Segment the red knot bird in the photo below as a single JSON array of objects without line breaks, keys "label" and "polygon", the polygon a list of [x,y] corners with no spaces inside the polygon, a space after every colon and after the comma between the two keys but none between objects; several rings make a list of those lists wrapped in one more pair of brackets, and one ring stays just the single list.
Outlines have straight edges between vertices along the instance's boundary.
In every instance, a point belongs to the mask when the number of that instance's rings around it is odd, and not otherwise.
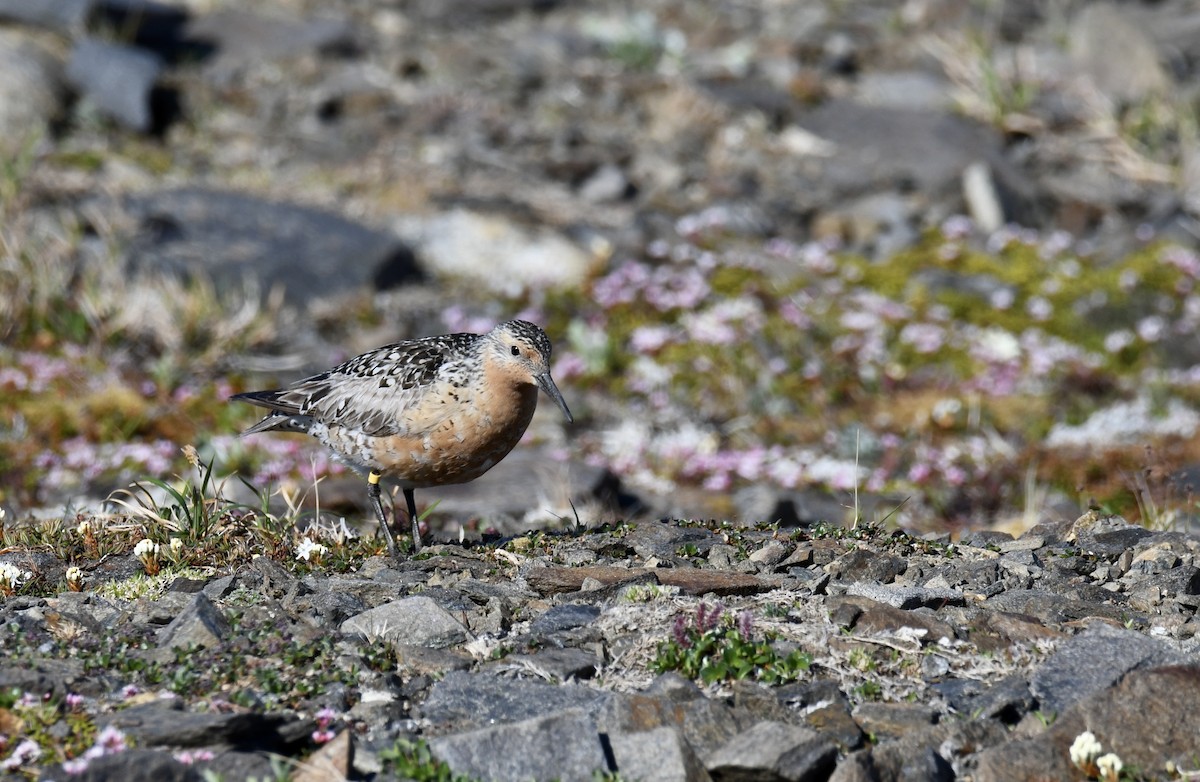
[{"label": "red knot bird", "polygon": [[536,409],[538,388],[554,400],[570,423],[572,416],[550,373],[551,343],[542,328],[522,320],[510,320],[483,334],[459,333],[402,341],[362,354],[334,368],[279,389],[238,394],[230,398],[270,409],[264,418],[246,430],[242,436],[267,431],[299,432],[314,436],[344,462],[367,476],[369,498],[392,557],[396,546],[380,499],[380,479],[393,478],[403,490],[411,523],[414,552],[422,547],[413,490],[467,482],[479,477],[504,458],[522,437]]}]

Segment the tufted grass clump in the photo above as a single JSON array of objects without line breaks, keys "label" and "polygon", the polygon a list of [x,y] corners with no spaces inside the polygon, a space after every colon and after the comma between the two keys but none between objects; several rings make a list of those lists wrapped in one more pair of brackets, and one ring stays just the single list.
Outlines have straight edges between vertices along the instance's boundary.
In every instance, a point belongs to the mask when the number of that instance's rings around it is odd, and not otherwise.
[{"label": "tufted grass clump", "polygon": [[650,666],[657,674],[675,670],[689,678],[709,684],[750,678],[771,685],[782,684],[800,679],[811,666],[811,657],[798,649],[783,655],[775,648],[769,635],[761,638],[755,638],[751,613],[745,610],[734,617],[727,614],[719,603],[711,608],[700,602],[694,616],[676,615],[671,637],[658,645],[655,657]]},{"label": "tufted grass clump", "polygon": [[[113,493],[108,500],[113,512],[75,514],[65,517],[0,524],[0,547],[12,550],[53,553],[63,567],[28,565],[31,571],[6,563],[0,569],[0,594],[54,595],[62,591],[86,591],[117,599],[157,598],[178,578],[206,579],[221,571],[231,571],[264,554],[296,574],[345,572],[384,549],[380,539],[360,535],[341,518],[306,504],[307,493],[287,490],[257,489],[244,480],[251,502],[230,497],[229,477],[217,478],[213,460],[201,461],[194,447],[183,447],[190,468],[168,480],[149,476]],[[116,570],[96,570],[96,563],[115,557],[132,557],[138,569],[133,575]],[[317,493],[317,481],[307,491]],[[280,497],[285,509],[276,509]]]},{"label": "tufted grass clump", "polygon": [[[216,479],[213,460],[201,461],[194,447],[185,446],[183,450],[193,470],[170,481],[150,477],[118,492],[111,501],[125,509],[125,518],[142,523],[148,539],[176,565],[219,566],[245,562],[261,553],[287,564],[299,572],[345,570],[377,549],[375,542],[358,536],[341,518],[331,522],[318,506],[312,511],[303,510],[304,496],[291,491],[262,489],[240,479],[255,500],[249,503],[231,499],[225,487],[229,477]],[[281,514],[272,510],[272,499],[281,496],[287,509]],[[320,478],[315,480],[309,490],[316,494]]]},{"label": "tufted grass clump", "polygon": [[228,560],[232,550],[254,544],[257,551],[280,556],[286,540],[288,521],[269,511],[269,491],[255,491],[259,503],[255,506],[235,501],[227,496],[224,480],[216,480],[213,461],[201,462],[195,448],[189,445],[182,449],[195,474],[178,475],[173,482],[151,476],[115,493],[109,500],[124,510],[127,517],[145,524],[148,538],[153,544],[174,552],[178,560],[208,564],[216,560]]}]

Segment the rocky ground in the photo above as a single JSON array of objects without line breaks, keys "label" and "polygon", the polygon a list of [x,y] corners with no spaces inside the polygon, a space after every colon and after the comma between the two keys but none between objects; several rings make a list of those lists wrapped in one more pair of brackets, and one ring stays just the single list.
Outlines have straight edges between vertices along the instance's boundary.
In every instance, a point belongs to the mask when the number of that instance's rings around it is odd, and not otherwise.
[{"label": "rocky ground", "polygon": [[[85,591],[9,598],[2,607],[4,664],[0,669],[9,774],[54,779],[390,779],[853,780],[1178,779],[1198,774],[1200,680],[1196,611],[1200,603],[1199,539],[1175,533],[1154,532],[1093,512],[1068,525],[1042,525],[1016,539],[1001,533],[976,533],[953,545],[869,527],[795,530],[664,520],[471,545],[440,544],[398,563],[376,556],[343,573],[297,575],[265,556],[226,574],[184,576],[137,596],[106,593],[102,583],[142,568],[134,553],[108,559],[84,580]],[[59,753],[12,748],[23,724],[25,735],[55,737]],[[61,574],[51,555],[7,555],[6,560]],[[1081,750],[1088,732],[1099,747]]]},{"label": "rocky ground", "polygon": [[[168,779],[1174,779],[1200,776],[1197,520],[1200,284],[1197,106],[1200,10],[1193,2],[649,2],[273,0],[248,6],[229,0],[0,0],[0,773],[6,778]],[[354,524],[367,518],[362,483],[298,438],[237,439],[254,414],[224,402],[233,392],[289,380],[400,337],[489,327],[516,314],[542,323],[555,341],[554,373],[578,421],[571,428],[540,412],[525,443],[483,480],[417,496],[437,545],[392,562]]]}]

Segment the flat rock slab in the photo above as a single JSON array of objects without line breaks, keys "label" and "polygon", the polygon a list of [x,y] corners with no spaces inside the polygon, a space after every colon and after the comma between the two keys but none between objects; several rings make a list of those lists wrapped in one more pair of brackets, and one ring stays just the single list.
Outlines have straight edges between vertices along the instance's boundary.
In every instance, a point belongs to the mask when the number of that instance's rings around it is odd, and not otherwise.
[{"label": "flat rock slab", "polygon": [[111,725],[123,731],[139,746],[206,747],[220,745],[270,751],[277,751],[295,738],[294,733],[303,733],[299,730],[289,730],[288,726],[301,724],[299,720],[281,714],[189,712],[176,700],[132,706],[100,719],[101,726]]},{"label": "flat rock slab", "polygon": [[340,629],[343,633],[360,635],[370,640],[384,640],[392,643],[443,648],[466,641],[471,634],[459,620],[430,597],[418,595],[391,602],[363,612],[343,622]]},{"label": "flat rock slab", "polygon": [[1078,702],[1059,717],[1049,730],[1039,735],[993,747],[981,753],[974,777],[977,782],[999,782],[1017,779],[1072,779],[1081,777],[1070,763],[1069,750],[1076,737],[1089,729],[1101,744],[1104,753],[1113,752],[1121,758],[1126,768],[1134,767],[1154,778],[1164,778],[1165,763],[1173,760],[1180,769],[1193,769],[1200,750],[1200,711],[1194,707],[1200,700],[1200,666],[1193,664],[1132,671],[1113,687],[1104,689]]},{"label": "flat rock slab", "polygon": [[988,609],[1027,615],[1035,618],[1047,624],[1056,625],[1091,617],[1121,621],[1123,614],[1128,613],[1128,609],[1119,605],[1099,603],[1073,599],[1048,591],[1030,589],[1026,590],[1011,590],[988,598],[983,605]]},{"label": "flat rock slab", "polygon": [[524,226],[501,214],[490,214],[462,209],[455,209],[427,219],[418,238],[423,258],[435,275],[462,279],[470,283],[505,288],[511,293],[526,289],[564,288],[582,285],[597,260],[584,248],[579,246],[565,235],[544,226]]},{"label": "flat rock slab", "polygon": [[64,661],[47,659],[32,665],[9,665],[0,667],[0,688],[7,692],[16,689],[23,692],[52,693],[61,698],[70,692],[82,692],[95,689],[95,683],[89,684],[85,676],[85,669],[81,660],[68,660]]},{"label": "flat rock slab", "polygon": [[848,587],[847,594],[867,597],[878,602],[902,609],[909,610],[921,607],[940,608],[947,605],[961,605],[966,601],[963,594],[960,590],[918,587],[905,587],[859,582]]},{"label": "flat rock slab", "polygon": [[843,581],[860,583],[866,586],[890,583],[907,569],[907,562],[901,557],[859,548],[847,552],[839,557],[826,568],[833,578]]},{"label": "flat rock slab", "polygon": [[903,703],[883,703],[867,702],[857,706],[852,715],[864,732],[879,739],[899,737],[934,724],[938,715],[933,708],[917,704]]},{"label": "flat rock slab", "polygon": [[850,595],[831,599],[828,604],[831,618],[834,622],[853,629],[855,633],[869,635],[895,635],[907,632],[923,644],[937,641],[942,638],[954,639],[955,635],[954,629],[948,624],[932,616],[898,608],[878,602],[866,597]]},{"label": "flat rock slab", "polygon": [[593,719],[582,709],[570,709],[518,722],[433,738],[430,743],[433,754],[448,764],[455,773],[498,782],[525,782],[531,779],[591,782],[596,772],[608,771],[608,765]]},{"label": "flat rock slab", "polygon": [[681,546],[689,545],[694,547],[700,556],[705,555],[710,547],[721,540],[710,531],[699,527],[682,526],[666,522],[640,522],[625,538],[625,542],[640,556],[645,559],[653,557],[663,560],[669,560],[678,555]]},{"label": "flat rock slab", "polygon": [[625,568],[613,566],[588,566],[573,568],[552,566],[527,569],[523,574],[528,585],[541,595],[547,595],[579,591],[586,579],[593,579],[606,586],[622,583],[644,577],[649,571],[645,569]]},{"label": "flat rock slab", "polygon": [[27,0],[0,0],[0,21],[22,23],[46,28],[64,34],[77,33],[83,29],[95,0],[40,0],[34,3]]},{"label": "flat rock slab", "polygon": [[754,594],[771,590],[775,587],[768,582],[749,574],[727,571],[693,568],[672,568],[640,569],[609,566],[586,566],[577,568],[553,567],[530,569],[525,574],[526,580],[532,588],[542,594],[551,594],[580,591],[586,579],[593,579],[606,586],[642,579],[649,573],[659,584],[678,587],[682,592],[693,595],[714,594],[719,596]]},{"label": "flat rock slab", "polygon": [[[560,513],[565,504],[561,498],[568,498],[577,504],[600,502],[610,505],[605,494],[613,480],[607,471],[576,460],[559,458],[547,447],[532,447],[523,445],[478,479],[467,483],[439,487],[437,491],[437,516],[459,519],[479,516],[502,534],[514,534],[528,530],[530,525],[522,521],[532,510]],[[556,419],[553,425],[557,426],[562,414],[552,405],[539,405],[539,414]],[[354,487],[361,492],[361,484]],[[439,538],[452,537],[438,534]]]},{"label": "flat rock slab", "polygon": [[6,27],[0,27],[0,106],[0,154],[11,155],[31,138],[47,133],[53,121],[64,113],[66,95],[62,83],[61,65],[51,50]]},{"label": "flat rock slab", "polygon": [[743,728],[734,709],[725,703],[701,697],[692,698],[694,692],[690,687],[662,697],[653,697],[647,694],[615,694],[603,704],[598,720],[602,731],[608,734],[624,732],[634,733],[652,730],[665,726],[679,729],[687,743],[705,766],[711,768],[711,760],[721,748]]},{"label": "flat rock slab", "polygon": [[581,679],[591,678],[601,661],[597,654],[583,649],[571,648],[548,648],[532,654],[516,654],[508,656],[500,663],[501,667],[514,666],[532,671],[541,676],[564,682],[570,678]]},{"label": "flat rock slab", "polygon": [[298,302],[362,288],[387,288],[421,277],[411,250],[397,237],[389,232],[373,229],[326,211],[234,192],[196,188],[183,188],[128,196],[125,206],[138,223],[136,235],[131,239],[130,256],[135,268],[211,277],[218,286],[239,288],[246,279],[258,281],[265,291],[279,285],[291,301]]},{"label": "flat rock slab", "polygon": [[1034,674],[1031,680],[1031,690],[1041,703],[1043,711],[1059,714],[1068,707],[1094,693],[1106,689],[1131,671],[1187,661],[1185,657],[1161,642],[1134,631],[1117,628],[1102,622],[1095,622],[1083,632],[1063,644]]},{"label": "flat rock slab", "polygon": [[543,635],[571,629],[589,624],[599,617],[601,612],[599,607],[586,604],[569,603],[552,607],[532,622],[530,626],[530,634]]},{"label": "flat rock slab", "polygon": [[1056,639],[1064,635],[1061,631],[1047,627],[1035,619],[1021,615],[997,611],[982,613],[967,624],[968,639],[982,652],[996,652],[1018,643],[1031,643]]},{"label": "flat rock slab", "polygon": [[431,688],[429,696],[420,707],[421,716],[432,724],[436,730],[472,728],[527,720],[553,712],[581,709],[589,713],[597,712],[612,695],[582,686],[549,684],[538,681],[506,679],[487,674],[452,671]]},{"label": "flat rock slab", "polygon": [[762,721],[732,738],[708,763],[709,771],[715,781],[750,782],[754,780],[776,780],[793,781],[821,779],[833,769],[838,753],[833,742],[808,728],[772,721]]},{"label": "flat rock slab", "polygon": [[1079,533],[1077,537],[1079,548],[1086,552],[1113,558],[1121,556],[1125,551],[1135,547],[1144,540],[1155,537],[1155,533],[1144,528],[1131,525],[1116,529],[1086,530]]},{"label": "flat rock slab", "polygon": [[204,41],[216,49],[214,55],[206,61],[204,67],[209,74],[224,77],[234,68],[276,59],[294,58],[305,54],[349,48],[353,43],[353,28],[346,20],[334,18],[298,18],[294,15],[266,14],[234,7],[220,8],[189,21],[186,32],[190,38]]},{"label": "flat rock slab", "polygon": [[62,771],[46,779],[59,779],[66,778],[80,782],[109,782],[116,779],[125,782],[203,782],[204,778],[198,768],[181,763],[166,751],[131,749],[90,760],[85,770],[77,775],[68,775]]},{"label": "flat rock slab", "polygon": [[135,131],[144,132],[152,130],[156,120],[153,109],[151,95],[163,69],[163,63],[157,55],[145,50],[102,41],[85,39],[79,42],[72,53],[66,70],[68,81],[106,116]]},{"label": "flat rock slab", "polygon": [[651,730],[638,732],[613,732],[608,734],[608,740],[618,771],[623,779],[638,780],[655,780],[659,782],[709,782],[710,776],[676,727],[663,726]]},{"label": "flat rock slab", "polygon": [[407,675],[442,675],[448,671],[469,669],[473,663],[473,658],[465,652],[451,649],[436,649],[418,645],[394,644],[393,648],[397,659],[397,669]]},{"label": "flat rock slab", "polygon": [[173,648],[187,648],[195,646],[211,648],[222,642],[230,632],[229,622],[224,615],[203,592],[192,594],[181,612],[165,627],[160,630],[158,636],[159,648],[154,651],[152,656],[160,662],[167,662],[174,658]]},{"label": "flat rock slab", "polygon": [[968,163],[980,159],[1000,161],[1001,141],[995,130],[949,111],[933,111],[864,106],[849,100],[831,99],[801,114],[797,122],[805,129],[836,144],[836,151],[825,163],[823,171],[830,185],[839,188],[868,181],[880,182],[908,178],[934,190],[956,185],[963,169]]},{"label": "flat rock slab", "polygon": [[659,582],[665,585],[678,587],[682,592],[693,595],[713,594],[719,596],[736,595],[741,596],[769,591],[775,588],[773,584],[749,574],[736,572],[701,569],[691,569],[673,568],[655,570]]}]

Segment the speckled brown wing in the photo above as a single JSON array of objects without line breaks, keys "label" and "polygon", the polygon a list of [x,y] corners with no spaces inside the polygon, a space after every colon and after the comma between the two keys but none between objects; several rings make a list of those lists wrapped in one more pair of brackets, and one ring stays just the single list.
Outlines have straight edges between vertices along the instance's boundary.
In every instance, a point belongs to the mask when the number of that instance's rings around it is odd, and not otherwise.
[{"label": "speckled brown wing", "polygon": [[355,430],[375,437],[405,434],[400,413],[413,405],[436,383],[448,360],[461,355],[480,336],[472,334],[453,334],[392,344],[358,356],[332,369],[297,382],[283,389],[240,394],[232,398],[268,408],[274,412],[246,433],[284,427],[271,419],[286,417],[298,417]]}]

